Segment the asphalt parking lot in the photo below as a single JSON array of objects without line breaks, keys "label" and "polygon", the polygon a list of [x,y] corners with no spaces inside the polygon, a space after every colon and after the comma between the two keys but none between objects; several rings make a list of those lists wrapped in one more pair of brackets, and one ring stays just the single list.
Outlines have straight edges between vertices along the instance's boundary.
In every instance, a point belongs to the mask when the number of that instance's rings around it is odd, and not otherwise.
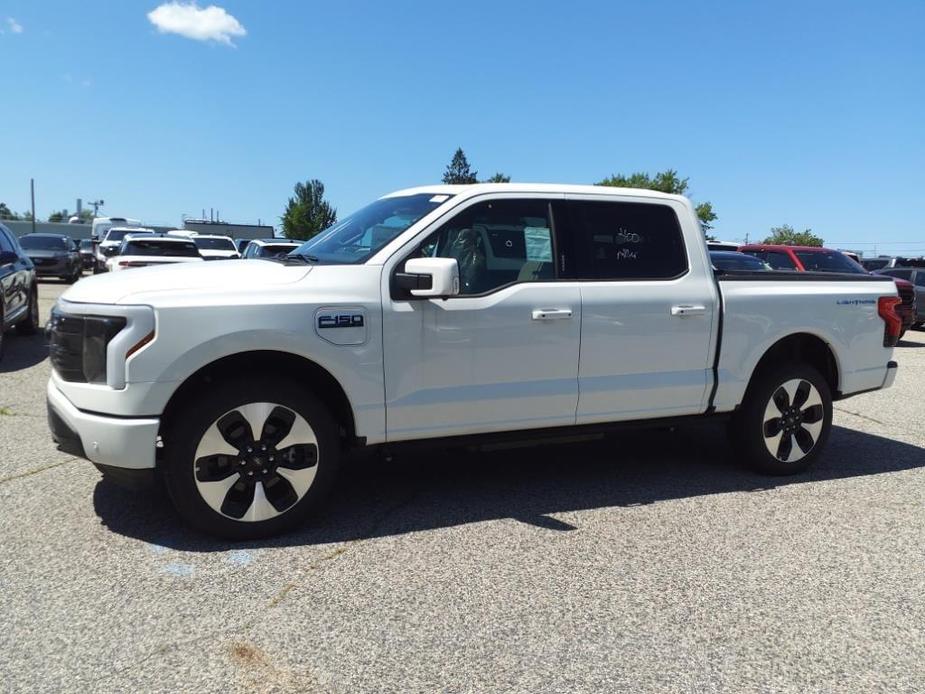
[{"label": "asphalt parking lot", "polygon": [[[384,460],[368,455],[347,465],[325,518],[275,541],[233,545],[205,538],[180,526],[164,497],[134,494],[103,484],[92,465],[57,451],[46,432],[44,390],[49,369],[42,337],[9,337],[0,372],[0,585],[3,603],[0,637],[0,691],[18,691],[583,692],[697,691],[910,692],[925,688],[925,333],[910,333],[895,353],[901,368],[894,388],[836,403],[835,429],[824,459],[806,476],[770,480],[739,468],[718,426],[629,435],[592,442],[483,453],[450,452]],[[43,315],[67,285],[49,281],[40,285]]]}]

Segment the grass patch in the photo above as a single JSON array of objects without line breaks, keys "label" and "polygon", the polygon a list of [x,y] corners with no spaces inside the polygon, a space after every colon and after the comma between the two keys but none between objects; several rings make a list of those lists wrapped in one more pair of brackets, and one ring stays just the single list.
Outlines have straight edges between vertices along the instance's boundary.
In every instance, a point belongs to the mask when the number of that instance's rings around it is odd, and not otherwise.
[{"label": "grass patch", "polygon": [[0,406],[0,416],[13,416],[14,414],[13,410],[11,408],[4,406]]}]

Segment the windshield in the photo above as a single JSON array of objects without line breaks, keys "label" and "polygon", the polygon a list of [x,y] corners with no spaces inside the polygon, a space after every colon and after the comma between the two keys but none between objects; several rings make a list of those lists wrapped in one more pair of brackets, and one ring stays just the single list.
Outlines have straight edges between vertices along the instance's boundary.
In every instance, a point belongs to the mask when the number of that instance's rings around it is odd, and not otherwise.
[{"label": "windshield", "polygon": [[794,251],[807,272],[839,272],[859,274],[868,274],[863,268],[840,252],[836,251],[823,251],[819,252],[801,251]]},{"label": "windshield", "polygon": [[236,249],[234,242],[229,238],[225,239],[221,238],[207,238],[195,237],[193,240],[196,246],[202,249],[212,250],[235,251]]},{"label": "windshield", "polygon": [[263,258],[271,258],[282,257],[299,248],[291,244],[269,244],[267,245],[259,246],[256,251],[255,256]]},{"label": "windshield", "polygon": [[64,238],[51,236],[34,236],[26,235],[19,239],[21,247],[26,250],[67,250],[68,246]]},{"label": "windshield", "polygon": [[312,256],[314,261],[323,264],[341,264],[362,263],[424,216],[446,202],[451,196],[444,194],[436,195],[429,193],[380,199],[338,222],[297,248],[293,254]]},{"label": "windshield", "polygon": [[719,253],[711,253],[711,260],[714,267],[721,270],[733,270],[764,271],[771,270],[770,266],[758,258],[747,254],[734,252],[723,252]]},{"label": "windshield", "polygon": [[122,255],[151,256],[190,257],[196,257],[200,255],[197,246],[191,242],[173,242],[157,239],[145,240],[130,239],[125,245]]}]

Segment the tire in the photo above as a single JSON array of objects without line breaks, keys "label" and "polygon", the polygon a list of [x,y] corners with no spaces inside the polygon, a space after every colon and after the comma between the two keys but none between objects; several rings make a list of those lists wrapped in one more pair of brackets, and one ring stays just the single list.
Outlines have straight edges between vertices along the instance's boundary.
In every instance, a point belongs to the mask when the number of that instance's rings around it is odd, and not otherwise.
[{"label": "tire", "polygon": [[26,335],[31,335],[36,333],[40,326],[40,318],[38,298],[38,289],[34,285],[30,294],[29,307],[26,317],[16,324],[16,329],[19,334]]},{"label": "tire", "polygon": [[241,380],[222,384],[191,399],[166,432],[163,471],[167,490],[179,514],[190,526],[209,534],[233,540],[246,540],[276,535],[299,526],[325,499],[337,474],[341,450],[337,424],[327,409],[316,397],[282,378],[271,377],[258,380]]},{"label": "tire", "polygon": [[742,407],[732,422],[733,439],[738,452],[749,466],[759,472],[770,475],[790,475],[805,471],[820,455],[830,434],[832,418],[832,396],[828,383],[817,370],[805,363],[779,366],[757,375],[749,387]]}]

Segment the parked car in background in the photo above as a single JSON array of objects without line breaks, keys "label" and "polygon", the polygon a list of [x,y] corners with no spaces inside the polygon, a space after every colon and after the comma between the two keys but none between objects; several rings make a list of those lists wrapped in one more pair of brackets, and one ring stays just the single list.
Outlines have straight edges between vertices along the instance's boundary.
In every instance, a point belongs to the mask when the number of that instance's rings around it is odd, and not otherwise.
[{"label": "parked car in background", "polygon": [[82,261],[72,239],[66,235],[46,233],[35,233],[22,236],[18,241],[21,247],[31,259],[35,267],[36,274],[41,277],[55,276],[69,283],[77,282],[82,273]]},{"label": "parked car in background", "polygon": [[142,235],[131,234],[125,237],[117,254],[107,260],[107,267],[108,271],[114,271],[158,265],[204,261],[195,243],[190,239],[178,237]]},{"label": "parked car in background", "polygon": [[898,314],[902,320],[902,331],[899,337],[903,337],[907,330],[913,327],[918,323],[925,320],[925,313],[920,319],[918,316],[919,306],[914,285],[909,281],[896,277],[892,277],[896,285],[901,302],[896,308]]},{"label": "parked car in background", "polygon": [[250,243],[252,239],[243,239],[239,238],[234,240],[236,248],[240,256],[243,256],[244,251],[249,243]]},{"label": "parked car in background", "polygon": [[861,265],[868,271],[876,271],[891,265],[892,258],[888,256],[882,257],[870,258],[861,258],[860,261]]},{"label": "parked car in background", "polygon": [[[799,272],[813,272],[859,274],[869,274],[865,268],[840,251],[823,247],[795,246],[776,246],[757,244],[742,247],[742,252],[767,261],[776,269]],[[903,322],[902,334],[914,323],[909,319],[925,306],[920,299],[909,292],[909,288],[896,283],[897,291],[901,301],[897,308],[897,312]],[[915,317],[915,323],[925,320],[925,315],[920,319]]]},{"label": "parked car in background", "polygon": [[96,252],[96,263],[94,269],[94,273],[103,272],[107,271],[107,260],[118,253],[120,247],[126,235],[131,234],[137,236],[147,235],[150,236],[155,236],[155,230],[138,227],[112,227],[107,231],[105,236],[102,241],[98,244]]},{"label": "parked car in background", "polygon": [[300,246],[302,243],[301,241],[285,239],[257,239],[251,241],[247,246],[242,257],[246,259],[255,258],[274,258],[286,255]]},{"label": "parked car in background", "polygon": [[93,219],[91,226],[91,238],[99,241],[105,238],[108,231],[114,227],[128,227],[139,228],[143,226],[140,220],[123,217],[111,216],[113,217],[97,217]]},{"label": "parked car in background", "polygon": [[731,418],[739,458],[766,474],[796,474],[820,457],[832,426],[833,400],[892,385],[898,368],[892,357],[900,329],[895,284],[887,278],[864,274],[804,278],[779,272],[714,274],[694,206],[686,198],[644,190],[565,185],[477,184],[415,188],[381,197],[277,261],[176,266],[83,281],[58,298],[49,329],[52,372],[47,389],[49,428],[63,450],[91,460],[112,479],[154,480],[158,471],[179,514],[202,531],[241,540],[279,533],[300,523],[330,491],[344,450],[378,444],[392,446],[438,438],[477,443],[603,432],[632,423],[665,425],[717,416]]},{"label": "parked car in background", "polygon": [[91,239],[82,239],[79,243],[79,248],[78,252],[81,260],[82,269],[92,269],[94,265],[96,251],[94,245],[94,241]]},{"label": "parked car in background", "polygon": [[739,251],[756,257],[766,262],[775,270],[794,271],[830,272],[845,272],[856,274],[863,268],[840,251],[833,249],[821,247],[760,244],[750,244],[739,247]]},{"label": "parked car in background", "polygon": [[711,262],[714,268],[721,271],[768,271],[772,269],[767,263],[751,255],[734,251],[718,250],[711,250],[709,253]]},{"label": "parked car in background", "polygon": [[925,325],[925,268],[917,267],[892,267],[878,270],[877,274],[889,276],[897,280],[902,280],[912,283],[915,296],[915,317],[912,327],[918,329]]},{"label": "parked car in background", "polygon": [[14,327],[20,334],[32,334],[38,329],[40,320],[39,313],[37,279],[33,262],[21,247],[15,235],[8,227],[0,223],[0,360],[3,354],[6,330]]},{"label": "parked car in background", "polygon": [[199,234],[191,238],[198,248],[204,260],[235,259],[241,257],[234,242],[230,237],[222,235],[213,235]]}]

